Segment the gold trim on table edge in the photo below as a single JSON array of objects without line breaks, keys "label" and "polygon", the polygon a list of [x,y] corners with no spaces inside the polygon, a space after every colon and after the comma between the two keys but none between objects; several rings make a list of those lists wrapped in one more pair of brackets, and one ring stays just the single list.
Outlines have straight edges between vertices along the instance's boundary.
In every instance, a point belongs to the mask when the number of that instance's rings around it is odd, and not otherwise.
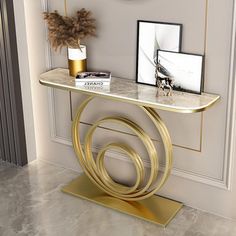
[{"label": "gold trim on table edge", "polygon": [[63,85],[59,85],[55,83],[51,82],[45,81],[41,78],[39,81],[42,85],[46,86],[74,92],[79,92],[88,95],[96,97],[100,97],[110,99],[110,100],[121,101],[133,104],[140,106],[145,106],[156,109],[173,112],[180,113],[195,113],[204,111],[212,106],[220,99],[219,95],[211,102],[204,107],[184,109],[182,108],[174,108],[166,106],[158,105],[154,103],[145,102],[141,102],[130,98],[125,98],[118,96],[107,94],[103,94],[99,93],[99,94],[96,92],[73,88],[71,86]]}]

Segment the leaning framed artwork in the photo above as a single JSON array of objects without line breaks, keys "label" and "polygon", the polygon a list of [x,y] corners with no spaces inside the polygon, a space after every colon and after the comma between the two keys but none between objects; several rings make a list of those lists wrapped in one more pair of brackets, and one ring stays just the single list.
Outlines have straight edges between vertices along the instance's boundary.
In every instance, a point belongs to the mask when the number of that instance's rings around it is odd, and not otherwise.
[{"label": "leaning framed artwork", "polygon": [[203,89],[203,74],[204,56],[196,54],[182,53],[173,52],[169,51],[159,50],[157,52],[157,59],[158,67],[157,76],[157,80],[169,77],[168,78],[172,81],[173,85],[173,89],[176,90],[193,93],[200,94]]},{"label": "leaning framed artwork", "polygon": [[158,22],[138,20],[137,25],[138,30],[137,31],[137,48],[136,71],[136,82],[141,84],[156,85],[155,72],[156,65],[157,61],[157,50],[162,49],[160,50],[165,50],[177,52],[181,52],[182,30],[182,25],[173,23]]}]

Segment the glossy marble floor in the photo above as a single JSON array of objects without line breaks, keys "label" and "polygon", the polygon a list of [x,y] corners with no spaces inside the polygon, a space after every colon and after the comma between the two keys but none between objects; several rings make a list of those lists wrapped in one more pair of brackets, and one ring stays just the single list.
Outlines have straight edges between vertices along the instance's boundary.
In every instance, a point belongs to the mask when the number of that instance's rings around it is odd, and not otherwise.
[{"label": "glossy marble floor", "polygon": [[65,194],[60,191],[61,187],[66,183],[77,176],[76,172],[58,167],[39,161],[37,161],[24,168],[19,168],[0,162],[0,236],[12,236],[16,235],[23,236],[121,236],[209,236],[236,236],[236,222],[196,210],[188,207],[184,207],[166,229],[157,226],[91,203]]}]

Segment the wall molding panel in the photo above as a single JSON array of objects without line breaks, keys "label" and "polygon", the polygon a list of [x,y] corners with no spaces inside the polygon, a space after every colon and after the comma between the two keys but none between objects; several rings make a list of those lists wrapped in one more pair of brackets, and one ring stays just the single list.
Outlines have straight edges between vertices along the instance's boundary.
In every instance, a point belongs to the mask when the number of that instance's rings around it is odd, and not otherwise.
[{"label": "wall molding panel", "polygon": [[[219,178],[213,177],[179,168],[173,168],[172,172],[172,176],[176,176],[192,181],[211,186],[218,188],[222,190],[231,190],[232,182],[232,176],[233,158],[235,155],[234,145],[236,140],[235,136],[236,130],[236,126],[235,122],[236,118],[236,94],[235,72],[236,54],[235,52],[236,48],[236,0],[233,1],[234,4],[232,24],[231,41],[231,49],[229,71],[228,96],[227,101],[226,128],[224,148],[224,157],[222,157],[223,166],[221,176],[223,177]],[[51,139],[52,141],[63,145],[72,146],[71,138],[67,137],[64,137],[60,134],[58,134],[57,129],[56,110],[55,106],[56,100],[55,95],[56,89],[48,89],[48,93],[49,111],[50,121]],[[54,67],[53,55],[48,42],[46,42],[45,45],[46,56],[46,60],[47,68],[50,69]],[[207,8],[205,10],[205,34],[204,49],[206,56],[207,54],[208,35],[209,21],[208,23],[209,12]],[[131,163],[126,157],[126,156],[121,153],[113,151],[109,151],[107,155],[111,158]],[[41,0],[42,7],[43,11],[51,10],[50,0]],[[151,166],[148,160],[144,160],[145,167],[149,168]],[[93,151],[96,152],[101,148],[98,146],[93,146]],[[209,6],[211,0],[206,0],[206,7],[210,7]],[[71,105],[70,97],[68,93],[68,101]],[[186,152],[193,152],[195,151],[188,150]],[[62,0],[60,4],[65,4]],[[46,23],[45,25],[45,30],[47,31]],[[69,118],[67,122],[72,122]],[[203,129],[203,135],[205,133]],[[176,146],[175,149],[179,149]],[[163,168],[161,166],[161,171]],[[70,117],[70,113],[68,116]]]},{"label": "wall molding panel", "polygon": [[232,25],[231,40],[231,45],[230,64],[229,68],[230,74],[229,81],[227,105],[227,117],[226,130],[226,134],[225,141],[226,139],[225,151],[224,174],[223,179],[228,190],[231,190],[232,186],[232,182],[233,163],[234,165],[233,157],[235,157],[236,153],[235,147],[236,139],[236,85],[236,81],[235,83],[236,75],[236,0],[234,0]]}]

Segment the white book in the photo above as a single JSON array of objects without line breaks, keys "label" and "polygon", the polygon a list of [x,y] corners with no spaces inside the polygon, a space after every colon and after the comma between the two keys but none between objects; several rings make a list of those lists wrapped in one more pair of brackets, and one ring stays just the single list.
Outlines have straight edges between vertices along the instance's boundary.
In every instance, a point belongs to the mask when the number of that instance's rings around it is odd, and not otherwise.
[{"label": "white book", "polygon": [[75,80],[80,82],[88,82],[86,81],[92,82],[90,81],[99,82],[110,82],[111,78],[111,72],[82,72],[78,73]]},{"label": "white book", "polygon": [[99,91],[106,92],[110,92],[110,84],[108,85],[84,85],[81,83],[76,83],[76,87],[79,87],[77,88],[93,91]]},{"label": "white book", "polygon": [[110,81],[93,81],[95,80],[87,81],[80,81],[76,80],[76,86],[110,86]]}]

